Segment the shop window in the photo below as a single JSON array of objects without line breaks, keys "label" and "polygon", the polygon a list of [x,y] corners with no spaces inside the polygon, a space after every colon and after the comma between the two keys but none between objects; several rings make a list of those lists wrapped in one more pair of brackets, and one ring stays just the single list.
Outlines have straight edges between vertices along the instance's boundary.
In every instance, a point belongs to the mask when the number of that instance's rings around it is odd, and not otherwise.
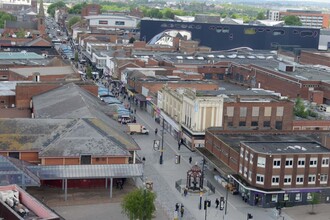
[{"label": "shop window", "polygon": [[273,202],[278,202],[278,195],[277,194],[273,194],[271,200]]},{"label": "shop window", "polygon": [[295,196],[295,201],[297,201],[297,202],[302,200],[301,193],[296,193]]},{"label": "shop window", "polygon": [[289,194],[285,193],[283,197],[284,202],[285,201],[289,201]]}]

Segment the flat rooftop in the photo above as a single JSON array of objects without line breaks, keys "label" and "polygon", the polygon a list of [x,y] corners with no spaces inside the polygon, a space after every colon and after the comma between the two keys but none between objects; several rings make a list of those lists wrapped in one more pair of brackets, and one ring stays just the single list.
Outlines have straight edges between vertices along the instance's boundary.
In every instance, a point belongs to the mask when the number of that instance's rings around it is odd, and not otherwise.
[{"label": "flat rooftop", "polygon": [[301,153],[306,154],[306,153],[310,154],[325,153],[330,153],[329,149],[322,146],[317,142],[298,142],[292,141],[288,142],[286,141],[284,142],[241,142],[244,144],[255,151],[260,153],[275,154],[294,154]]},{"label": "flat rooftop", "polygon": [[[240,151],[240,142],[259,143],[257,142],[263,143],[267,142],[271,144],[267,145],[263,145],[268,151],[273,150],[276,152],[282,154],[287,152],[277,152],[275,147],[274,150],[271,143],[281,143],[279,142],[289,143],[293,146],[298,144],[294,143],[312,143],[310,142],[317,143],[321,146],[321,133],[307,133],[303,132],[291,133],[279,133],[275,135],[274,133],[259,133],[251,131],[248,133],[231,133],[215,134],[216,137],[221,140],[228,145],[233,149],[238,152]],[[219,130],[219,128],[209,128],[210,131],[215,130]],[[330,152],[329,150],[323,147],[321,148],[326,150],[321,152]]]}]

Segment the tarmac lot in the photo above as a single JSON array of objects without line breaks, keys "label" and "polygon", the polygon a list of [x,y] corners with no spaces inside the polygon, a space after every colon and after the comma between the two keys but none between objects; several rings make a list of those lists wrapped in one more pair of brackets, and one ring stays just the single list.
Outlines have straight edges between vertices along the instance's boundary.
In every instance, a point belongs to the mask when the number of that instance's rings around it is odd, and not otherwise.
[{"label": "tarmac lot", "polygon": [[[109,189],[101,188],[75,189],[68,189],[68,197],[67,201],[64,201],[64,191],[58,188],[40,187],[32,187],[27,189],[27,191],[36,198],[52,209],[66,220],[129,220],[126,216],[121,213],[122,210],[120,204],[124,196],[129,192],[135,188],[134,182],[130,178],[125,184],[122,190],[113,187],[113,198],[110,199],[109,193]],[[160,220],[167,220],[165,213],[156,202],[156,209],[155,219]]]},{"label": "tarmac lot", "polygon": [[309,213],[311,210],[311,205],[298,206],[287,208],[286,207],[283,211],[293,219],[296,220],[330,220],[330,205],[328,204],[316,204],[314,208],[315,214],[309,214]]}]

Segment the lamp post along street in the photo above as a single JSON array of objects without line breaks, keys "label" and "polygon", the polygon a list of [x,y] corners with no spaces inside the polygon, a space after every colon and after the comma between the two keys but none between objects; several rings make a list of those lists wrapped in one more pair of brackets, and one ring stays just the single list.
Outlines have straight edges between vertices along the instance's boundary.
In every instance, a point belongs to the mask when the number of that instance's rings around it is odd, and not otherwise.
[{"label": "lamp post along street", "polygon": [[225,206],[225,215],[227,215],[227,211],[228,199],[228,188],[226,189],[226,193]]},{"label": "lamp post along street", "polygon": [[163,164],[163,159],[164,145],[164,119],[163,117],[163,121],[162,124],[163,122],[162,126],[161,143],[160,158],[159,163],[162,164]]}]

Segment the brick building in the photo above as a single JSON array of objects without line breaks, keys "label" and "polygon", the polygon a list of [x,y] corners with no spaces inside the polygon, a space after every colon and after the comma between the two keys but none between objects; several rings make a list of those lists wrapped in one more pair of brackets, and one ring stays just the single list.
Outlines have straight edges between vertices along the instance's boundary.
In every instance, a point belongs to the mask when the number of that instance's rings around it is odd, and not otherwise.
[{"label": "brick building", "polygon": [[328,133],[276,131],[224,131],[218,128],[209,128],[206,133],[205,149],[199,149],[214,166],[225,176],[220,166],[227,167],[231,176],[231,180],[236,189],[246,202],[252,205],[264,207],[286,206],[308,204],[311,200],[312,193],[319,193],[321,202],[329,202],[330,194],[330,182],[328,177],[330,174],[329,165],[330,151],[327,144]]},{"label": "brick building", "polygon": [[82,8],[81,12],[81,16],[82,18],[86,16],[94,15],[98,15],[101,14],[101,6],[97,4],[89,4],[87,5],[83,8]]}]

